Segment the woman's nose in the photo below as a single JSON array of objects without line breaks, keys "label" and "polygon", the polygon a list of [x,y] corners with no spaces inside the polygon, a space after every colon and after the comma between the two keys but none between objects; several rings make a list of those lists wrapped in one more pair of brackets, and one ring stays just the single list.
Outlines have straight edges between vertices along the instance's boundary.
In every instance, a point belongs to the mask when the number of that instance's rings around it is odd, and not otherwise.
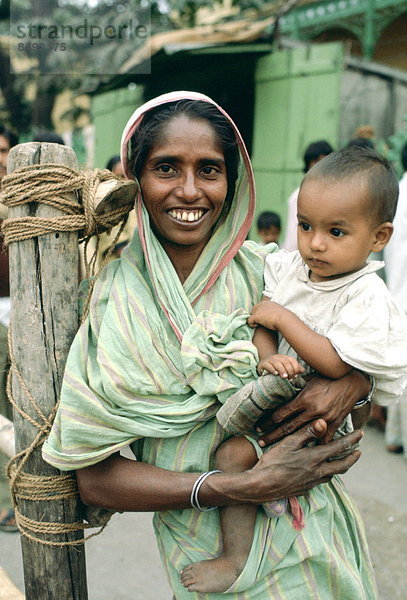
[{"label": "woman's nose", "polygon": [[194,173],[186,173],[181,184],[177,189],[177,195],[186,201],[192,202],[193,201],[200,197],[201,193]]}]

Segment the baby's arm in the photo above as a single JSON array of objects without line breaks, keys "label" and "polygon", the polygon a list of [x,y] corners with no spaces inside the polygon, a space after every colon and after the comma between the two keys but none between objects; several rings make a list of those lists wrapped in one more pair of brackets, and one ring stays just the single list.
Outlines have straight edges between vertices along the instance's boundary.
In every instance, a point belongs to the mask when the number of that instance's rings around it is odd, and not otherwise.
[{"label": "baby's arm", "polygon": [[341,359],[328,339],[312,330],[306,325],[293,313],[275,302],[268,300],[264,300],[254,306],[247,323],[253,327],[259,325],[270,330],[279,331],[301,358],[313,368],[323,375],[335,379],[340,378],[349,372],[353,368]]},{"label": "baby's arm", "polygon": [[290,379],[304,371],[304,369],[295,358],[280,354],[277,354],[278,341],[276,332],[258,325],[253,337],[253,342],[258,351],[259,361],[257,369],[260,375],[265,370],[275,375],[280,375],[281,377]]}]

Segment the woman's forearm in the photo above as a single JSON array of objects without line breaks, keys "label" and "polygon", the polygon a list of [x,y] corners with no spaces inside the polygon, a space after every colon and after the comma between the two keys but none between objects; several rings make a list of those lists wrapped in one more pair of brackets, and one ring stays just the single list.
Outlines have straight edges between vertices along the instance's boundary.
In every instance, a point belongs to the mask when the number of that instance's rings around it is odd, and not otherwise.
[{"label": "woman's forearm", "polygon": [[[82,501],[86,504],[119,511],[163,511],[167,510],[191,508],[191,492],[194,484],[201,473],[183,473],[166,470],[141,462],[128,459],[116,454],[99,463],[76,471],[76,476]],[[205,481],[200,491],[200,500],[203,507],[205,502],[209,505],[223,506],[241,503],[246,500],[249,474],[227,474],[223,473],[213,475]]]},{"label": "woman's forearm", "polygon": [[[360,439],[361,433],[357,432],[324,446],[307,447],[309,442],[321,437],[326,433],[326,422],[318,421],[313,425],[309,425],[277,444],[261,457],[253,469],[240,473],[220,473],[214,474],[205,479],[199,493],[200,506],[222,506],[245,503],[257,504],[294,495],[301,495],[320,483],[328,481],[334,474],[345,472],[359,458],[359,453],[352,450],[352,446]],[[190,498],[192,489],[200,473],[184,473],[169,471],[144,463],[131,460],[116,454],[99,463],[76,472],[81,499],[87,504],[118,511],[161,511],[191,508]],[[343,454],[350,453],[345,458],[330,462],[327,459]]]},{"label": "woman's forearm", "polygon": [[76,471],[76,476],[82,501],[86,504],[119,511],[150,511],[186,508],[190,506],[190,496],[193,485],[199,474],[174,472],[141,462],[126,458],[116,453],[99,463]]}]

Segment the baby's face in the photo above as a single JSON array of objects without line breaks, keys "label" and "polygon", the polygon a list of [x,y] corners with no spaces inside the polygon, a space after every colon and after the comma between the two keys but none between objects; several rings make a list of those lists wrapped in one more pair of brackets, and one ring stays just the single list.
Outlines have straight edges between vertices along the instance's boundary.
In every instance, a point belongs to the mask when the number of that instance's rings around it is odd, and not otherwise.
[{"label": "baby's face", "polygon": [[374,243],[376,230],[373,220],[368,213],[369,197],[366,181],[330,181],[320,178],[306,180],[301,187],[297,206],[298,226],[298,248],[304,261],[310,269],[310,278],[315,281],[325,281],[354,272],[363,267]]}]

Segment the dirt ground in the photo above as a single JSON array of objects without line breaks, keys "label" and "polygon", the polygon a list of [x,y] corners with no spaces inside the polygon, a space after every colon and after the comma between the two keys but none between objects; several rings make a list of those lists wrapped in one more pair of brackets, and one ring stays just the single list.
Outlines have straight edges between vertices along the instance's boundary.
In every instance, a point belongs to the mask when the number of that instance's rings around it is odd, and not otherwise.
[{"label": "dirt ground", "polygon": [[[343,479],[360,508],[364,519],[381,600],[405,600],[407,596],[407,571],[406,567],[407,545],[407,461],[402,456],[390,454],[384,448],[383,434],[368,427],[362,443],[362,458]],[[89,541],[87,545],[87,568],[89,600],[171,600],[172,596],[160,563],[151,525],[151,513],[115,515],[103,534]],[[5,568],[16,585],[23,591],[24,587],[18,534],[0,533],[0,566]]]}]

